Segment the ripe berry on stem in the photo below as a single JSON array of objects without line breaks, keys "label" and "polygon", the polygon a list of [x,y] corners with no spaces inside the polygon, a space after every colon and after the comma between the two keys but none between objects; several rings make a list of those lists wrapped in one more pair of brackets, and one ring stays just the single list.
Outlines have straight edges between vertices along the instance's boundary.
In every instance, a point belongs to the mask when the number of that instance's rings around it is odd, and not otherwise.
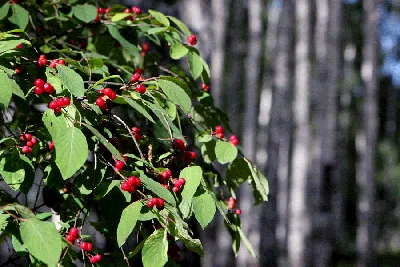
[{"label": "ripe berry on stem", "polygon": [[188,37],[188,41],[190,45],[196,45],[197,43],[197,39],[196,35],[191,35]]},{"label": "ripe berry on stem", "polygon": [[122,170],[125,164],[124,162],[120,161],[116,161],[115,164],[115,168],[118,170]]},{"label": "ripe berry on stem", "polygon": [[238,215],[240,215],[241,214],[241,210],[240,209],[236,209],[235,213]]},{"label": "ripe berry on stem", "polygon": [[144,94],[146,91],[146,87],[142,84],[138,84],[136,87],[136,91],[140,93],[140,94]]},{"label": "ripe berry on stem", "polygon": [[139,7],[135,6],[133,6],[132,9],[133,13],[137,15],[141,14],[141,9]]},{"label": "ripe berry on stem", "polygon": [[183,140],[179,139],[174,139],[173,143],[173,147],[174,149],[182,152],[186,150],[186,145]]}]

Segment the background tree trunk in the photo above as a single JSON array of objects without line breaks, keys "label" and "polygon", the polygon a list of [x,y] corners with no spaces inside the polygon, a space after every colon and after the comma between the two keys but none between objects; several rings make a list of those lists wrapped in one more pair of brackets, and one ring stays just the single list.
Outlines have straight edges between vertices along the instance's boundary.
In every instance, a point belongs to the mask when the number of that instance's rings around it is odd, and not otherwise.
[{"label": "background tree trunk", "polygon": [[362,126],[356,141],[357,152],[359,156],[356,179],[359,190],[359,196],[357,208],[358,221],[356,243],[358,258],[357,266],[372,266],[374,258],[375,250],[374,246],[376,230],[374,224],[375,200],[376,189],[375,182],[376,173],[375,172],[375,153],[377,146],[378,122],[377,100],[378,94],[377,68],[378,60],[378,22],[379,16],[378,11],[379,1],[373,0],[363,0],[364,20],[363,30],[364,36],[363,59],[361,73],[364,90],[362,105]]},{"label": "background tree trunk", "polygon": [[288,252],[289,266],[306,266],[306,241],[309,237],[310,227],[310,223],[309,212],[307,206],[307,186],[309,167],[310,143],[310,105],[309,100],[311,72],[310,59],[311,27],[310,0],[296,0],[296,35],[295,78],[293,110],[294,126],[294,134],[291,179],[290,196],[288,246]]}]

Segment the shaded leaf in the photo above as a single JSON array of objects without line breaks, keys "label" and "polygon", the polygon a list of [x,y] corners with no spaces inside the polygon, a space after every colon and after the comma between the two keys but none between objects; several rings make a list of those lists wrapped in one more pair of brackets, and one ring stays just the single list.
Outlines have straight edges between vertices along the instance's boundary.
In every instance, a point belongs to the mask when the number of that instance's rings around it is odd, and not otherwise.
[{"label": "shaded leaf", "polygon": [[72,11],[75,17],[84,22],[87,23],[91,22],[95,20],[97,15],[97,9],[95,6],[87,4],[83,4],[85,5],[79,5],[73,6]]},{"label": "shaded leaf", "polygon": [[24,9],[24,8],[17,4],[12,4],[14,5],[11,5],[12,12],[12,16],[10,18],[9,16],[9,21],[14,24],[18,26],[20,29],[24,30],[26,27],[28,23],[29,19],[29,15],[28,11]]},{"label": "shaded leaf", "polygon": [[170,54],[171,58],[176,60],[181,58],[185,56],[188,52],[189,51],[188,48],[180,43],[174,43],[170,48]]},{"label": "shaded leaf", "polygon": [[186,181],[184,185],[183,189],[181,193],[182,198],[186,200],[191,200],[197,189],[200,184],[202,177],[202,171],[201,167],[197,166],[193,166],[191,167],[187,167],[183,169],[180,173],[180,178],[185,178]]},{"label": "shaded leaf", "polygon": [[84,88],[84,83],[82,77],[77,73],[73,70],[66,66],[60,65],[62,64],[57,64],[57,70],[63,85],[65,87],[74,95],[78,97],[80,97],[84,96],[85,89]]},{"label": "shaded leaf", "polygon": [[167,256],[168,249],[167,232],[163,229],[158,229],[150,235],[144,244],[142,251],[142,261],[144,267],[163,267],[168,260],[168,254]]},{"label": "shaded leaf", "polygon": [[214,217],[216,210],[216,206],[214,201],[212,197],[207,191],[203,190],[201,190],[199,194],[199,191],[193,198],[193,208],[195,216],[198,222],[199,222],[203,229],[211,222]]},{"label": "shaded leaf", "polygon": [[141,207],[142,209],[143,204],[141,201],[137,201],[131,204],[123,210],[117,230],[117,242],[120,247],[124,244],[126,240],[132,232],[140,215]]}]

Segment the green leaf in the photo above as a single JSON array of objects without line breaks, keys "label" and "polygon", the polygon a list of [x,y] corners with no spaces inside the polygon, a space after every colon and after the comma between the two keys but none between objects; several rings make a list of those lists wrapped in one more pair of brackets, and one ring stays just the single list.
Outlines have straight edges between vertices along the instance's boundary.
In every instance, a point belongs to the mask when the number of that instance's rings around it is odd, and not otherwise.
[{"label": "green leaf", "polygon": [[269,191],[268,182],[265,176],[261,174],[261,172],[254,167],[250,161],[247,161],[248,165],[250,169],[252,175],[252,179],[251,183],[253,188],[253,193],[256,203],[256,204],[260,204],[263,201],[267,201],[268,199],[268,195]]},{"label": "green leaf", "polygon": [[15,235],[12,235],[12,241],[13,249],[19,254],[26,253],[28,252],[25,247]]},{"label": "green leaf", "polygon": [[170,48],[170,54],[171,58],[176,60],[181,58],[185,56],[188,52],[189,51],[188,48],[180,43],[174,43]]},{"label": "green leaf", "polygon": [[161,79],[158,82],[159,85],[168,98],[175,104],[181,107],[184,112],[188,114],[190,112],[192,105],[190,97],[187,95],[184,89],[175,83],[167,80]]},{"label": "green leaf", "polygon": [[12,92],[15,96],[16,95],[24,100],[25,100],[25,96],[24,93],[16,82],[15,80],[11,80],[12,86]]},{"label": "green leaf", "polygon": [[198,135],[197,137],[197,141],[202,143],[206,143],[212,140],[212,136],[206,132],[203,133]]},{"label": "green leaf", "polygon": [[54,224],[50,222],[44,222],[37,219],[30,219],[25,221],[20,224],[20,232],[22,240],[29,253],[44,263],[50,266],[56,266],[60,258],[62,250],[62,244],[61,237]]},{"label": "green leaf", "polygon": [[176,202],[173,196],[170,191],[163,187],[160,183],[153,180],[149,178],[141,171],[140,174],[140,178],[142,182],[143,185],[148,189],[153,192],[159,197],[163,199],[169,203],[173,206],[176,206]]},{"label": "green leaf", "polygon": [[13,4],[11,7],[12,11],[12,16],[8,18],[10,22],[18,26],[20,29],[25,30],[29,20],[29,15],[28,11],[24,9],[24,8],[17,4]]},{"label": "green leaf", "polygon": [[35,214],[28,208],[17,203],[12,203],[14,204],[7,205],[2,208],[4,210],[9,210],[16,211],[22,218],[27,219],[34,218],[35,216]]},{"label": "green leaf", "polygon": [[215,151],[216,157],[221,164],[225,164],[233,161],[237,156],[238,151],[236,147],[231,144],[230,142],[226,142],[221,140],[219,140],[216,142]]},{"label": "green leaf", "polygon": [[181,79],[176,77],[168,76],[160,76],[161,79],[173,82],[185,90],[185,91],[191,98],[192,94],[190,87]]},{"label": "green leaf", "polygon": [[117,230],[117,242],[120,247],[124,244],[126,240],[132,232],[140,215],[140,212],[143,205],[141,201],[137,201],[131,204],[123,210]]},{"label": "green leaf", "polygon": [[55,89],[57,95],[63,92],[62,83],[60,77],[56,76],[52,71],[51,72],[49,67],[48,69],[47,67],[45,75],[46,73],[47,82],[52,84]]},{"label": "green leaf", "polygon": [[86,161],[88,154],[88,146],[86,138],[79,128],[74,127],[70,127],[65,129],[64,131],[58,134],[54,138],[54,142],[56,154],[56,159],[55,161],[64,179],[68,179],[69,178],[76,173],[76,171],[80,169]]},{"label": "green leaf", "polygon": [[155,122],[151,116],[140,104],[136,103],[136,101],[131,99],[127,97],[124,97],[125,101],[133,108],[138,112],[141,114],[150,121],[154,123],[156,123]]},{"label": "green leaf", "polygon": [[248,250],[253,257],[257,257],[255,252],[250,242],[247,238],[246,235],[245,235],[240,227],[237,228],[237,229],[241,238],[246,246]]},{"label": "green leaf", "polygon": [[120,153],[108,140],[93,127],[87,123],[83,125],[90,130],[100,141],[107,149],[108,150],[112,153],[113,157],[121,161],[124,161],[124,159],[120,154]]},{"label": "green leaf", "polygon": [[0,214],[0,235],[3,232],[6,227],[8,223],[8,221],[7,221],[10,216],[9,214]]},{"label": "green leaf", "polygon": [[186,200],[191,200],[197,189],[201,181],[202,175],[202,171],[201,167],[197,166],[193,166],[191,167],[187,167],[183,169],[180,173],[180,178],[185,178],[186,181],[184,185],[183,189],[181,193],[182,198]]},{"label": "green leaf", "polygon": [[168,16],[169,19],[178,26],[178,27],[187,37],[192,34],[191,33],[187,26],[181,21],[175,17],[171,16]]},{"label": "green leaf", "polygon": [[79,5],[73,6],[72,11],[75,17],[84,22],[87,23],[91,22],[95,20],[97,15],[97,9],[95,6],[87,4],[83,4],[85,5]]},{"label": "green leaf", "polygon": [[143,240],[135,247],[135,248],[130,254],[129,252],[128,258],[132,258],[133,257],[141,250],[142,250],[143,247],[145,242],[146,242],[147,238]]},{"label": "green leaf", "polygon": [[0,109],[6,109],[8,106],[11,99],[12,94],[12,90],[13,84],[6,73],[2,71],[0,71]]},{"label": "green leaf", "polygon": [[214,201],[211,195],[206,191],[202,190],[202,192],[196,194],[193,199],[193,208],[195,216],[198,222],[199,222],[203,229],[211,222],[214,217],[216,210],[216,206]]},{"label": "green leaf", "polygon": [[247,162],[242,158],[236,158],[234,161],[229,164],[226,174],[226,178],[228,186],[233,189],[237,188],[240,185],[244,182],[250,179],[251,179],[252,174],[249,166]]},{"label": "green leaf", "polygon": [[123,81],[121,77],[118,75],[112,75],[107,77],[106,77],[102,79],[101,79],[92,85],[91,87],[95,87],[105,81],[111,79],[118,78],[122,80],[120,81]]},{"label": "green leaf", "polygon": [[159,229],[152,233],[145,242],[142,251],[142,261],[144,267],[163,267],[168,260],[168,254],[167,256],[168,249],[167,232],[163,229]]},{"label": "green leaf", "polygon": [[214,140],[212,140],[208,142],[203,144],[201,147],[201,151],[203,158],[206,163],[210,163],[215,161],[216,159],[215,151],[216,143]]},{"label": "green leaf", "polygon": [[123,48],[127,50],[128,53],[132,56],[138,56],[139,52],[137,47],[136,46],[132,44],[122,36],[115,25],[110,25],[110,23],[107,27],[111,36],[115,39],[121,44]]},{"label": "green leaf", "polygon": [[65,87],[74,95],[78,97],[80,97],[84,96],[85,89],[83,80],[81,76],[73,70],[66,66],[60,65],[62,64],[57,64],[57,69],[61,80],[64,87]]},{"label": "green leaf", "polygon": [[200,76],[203,71],[203,69],[204,67],[200,57],[197,53],[190,51],[188,54],[188,60],[190,71],[194,79],[196,79]]},{"label": "green leaf", "polygon": [[[23,39],[16,39],[18,40],[0,41],[0,54],[1,54],[10,50],[15,50],[17,45],[21,44],[19,43],[24,43],[24,44],[28,43],[29,45],[29,42]],[[1,67],[4,68],[4,66]],[[14,74],[14,71],[13,72]]]},{"label": "green leaf", "polygon": [[4,19],[7,15],[10,7],[10,5],[8,1],[0,8],[0,20]]},{"label": "green leaf", "polygon": [[42,118],[42,122],[43,120],[45,126],[49,132],[53,140],[59,133],[63,133],[67,128],[67,122],[64,116],[62,115],[55,115],[54,111],[50,109],[47,109],[44,113]]},{"label": "green leaf", "polygon": [[47,220],[51,217],[52,217],[52,213],[50,212],[42,212],[44,213],[40,213],[36,215],[36,217],[37,219],[46,221]]},{"label": "green leaf", "polygon": [[112,22],[116,22],[124,19],[132,15],[130,14],[132,13],[115,13],[117,14],[113,15],[111,20]]},{"label": "green leaf", "polygon": [[168,27],[170,26],[170,22],[166,16],[165,15],[161,13],[150,9],[150,10],[147,11],[158,21],[162,24]]},{"label": "green leaf", "polygon": [[167,27],[154,27],[156,28],[151,28],[147,30],[147,33],[150,35],[155,34],[166,31],[169,28]]},{"label": "green leaf", "polygon": [[95,196],[95,200],[99,200],[101,199],[109,193],[114,188],[119,186],[120,185],[120,181],[118,180],[112,180],[111,182],[105,181],[102,182],[96,189]]},{"label": "green leaf", "polygon": [[28,192],[32,184],[34,177],[34,169],[32,164],[26,156],[17,154],[8,154],[1,157],[0,164],[0,174],[3,178],[6,183],[14,190],[21,189],[24,193]]}]

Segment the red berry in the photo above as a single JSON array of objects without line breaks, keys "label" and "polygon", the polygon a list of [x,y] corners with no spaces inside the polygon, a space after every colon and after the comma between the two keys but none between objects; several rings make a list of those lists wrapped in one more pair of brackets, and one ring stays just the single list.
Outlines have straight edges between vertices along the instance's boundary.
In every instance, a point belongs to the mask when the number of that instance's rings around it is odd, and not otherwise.
[{"label": "red berry", "polygon": [[65,65],[65,61],[63,60],[59,60],[58,64],[66,66]]},{"label": "red berry", "polygon": [[51,94],[53,91],[54,93],[54,87],[49,83],[45,83],[43,86],[43,90],[48,93]]},{"label": "red berry", "polygon": [[111,97],[111,96],[113,92],[114,91],[110,88],[105,88],[104,90],[103,88],[103,93],[109,97]]},{"label": "red berry", "polygon": [[164,171],[161,175],[164,180],[170,178],[172,174],[170,170],[169,169],[165,171]]},{"label": "red berry", "polygon": [[68,235],[67,234],[66,239],[69,243],[74,244],[76,239],[75,240],[74,236],[70,235]]},{"label": "red berry", "polygon": [[26,141],[26,139],[24,135],[21,135],[20,138],[21,141]]},{"label": "red berry", "polygon": [[136,134],[134,133],[140,133],[141,129],[140,131],[140,128],[136,127],[132,127],[132,129],[131,127],[132,133]]},{"label": "red berry", "polygon": [[208,84],[202,83],[201,87],[202,87],[204,91],[208,92],[209,90],[209,86],[207,85]]},{"label": "red berry", "polygon": [[130,13],[132,11],[128,8],[127,7],[124,11],[124,13]]},{"label": "red berry", "polygon": [[140,94],[144,94],[146,91],[146,87],[142,84],[138,84],[136,87],[136,91],[140,93]]},{"label": "red berry", "polygon": [[113,91],[110,96],[109,96],[111,100],[114,100],[117,96],[116,92]]},{"label": "red berry", "polygon": [[143,70],[144,69],[138,68],[134,71],[140,75],[143,71]]},{"label": "red berry", "polygon": [[71,102],[69,97],[64,96],[62,99],[64,104],[64,106],[66,106],[70,105]]},{"label": "red berry", "polygon": [[154,204],[155,205],[153,197],[151,200],[150,198],[146,204],[148,206],[146,207],[153,208]]},{"label": "red berry", "polygon": [[175,139],[173,142],[173,148],[176,150],[178,150],[182,152],[186,150],[186,146],[183,140],[179,139]]},{"label": "red berry", "polygon": [[30,141],[29,141],[25,144],[29,147],[32,147],[33,145],[34,144]]},{"label": "red berry", "polygon": [[217,133],[216,136],[217,138],[222,139],[224,138],[224,133]]},{"label": "red berry", "polygon": [[190,151],[191,159],[194,160],[195,160],[197,156],[196,152],[192,151]]},{"label": "red berry", "polygon": [[179,180],[178,180],[180,184],[181,185],[185,184],[186,181],[185,178],[179,178]]},{"label": "red berry", "polygon": [[132,185],[136,186],[134,187],[139,187],[141,184],[141,179],[137,177],[135,177],[135,183],[132,183]]},{"label": "red berry", "polygon": [[57,106],[54,110],[55,113],[60,113],[62,108],[63,107]]},{"label": "red berry", "polygon": [[142,139],[142,135],[137,133],[135,133],[134,136],[134,138],[138,141]]},{"label": "red berry", "polygon": [[94,21],[95,22],[100,22],[101,18],[99,15],[97,15]]},{"label": "red berry", "polygon": [[106,102],[104,105],[100,106],[100,108],[102,111],[106,111],[108,108],[108,106]]},{"label": "red berry", "polygon": [[49,150],[53,150],[54,148],[54,141],[50,141],[52,142],[48,144],[50,145],[47,146],[49,146]]},{"label": "red berry", "polygon": [[131,185],[135,185],[136,181],[135,183],[136,177],[132,176],[131,176],[129,178],[128,176],[128,181],[127,182]]},{"label": "red berry", "polygon": [[230,209],[233,209],[236,203],[236,202],[235,198],[231,197],[230,199],[229,197],[228,204],[228,205]]},{"label": "red berry", "polygon": [[20,68],[16,67],[18,68],[15,68],[15,72],[17,75],[21,73],[21,72]]},{"label": "red berry", "polygon": [[79,245],[82,250],[86,251],[88,246],[88,243],[87,242],[83,242]]},{"label": "red berry", "polygon": [[89,251],[92,251],[93,246],[92,243],[87,243],[87,249],[85,250]]},{"label": "red berry", "polygon": [[30,149],[30,147],[29,146],[26,146],[22,147],[22,153],[26,154],[29,153]]},{"label": "red berry", "polygon": [[31,140],[31,141],[34,146],[37,142],[37,140],[34,136]]},{"label": "red berry", "polygon": [[164,207],[164,200],[160,198],[155,199],[157,200],[156,204],[155,204],[158,210],[159,209],[163,209]]},{"label": "red berry", "polygon": [[218,133],[223,133],[224,131],[223,132],[223,127],[221,126],[216,126],[215,128],[215,132]]},{"label": "red berry", "polygon": [[95,256],[94,256],[90,258],[90,263],[95,264],[97,261]]},{"label": "red berry", "polygon": [[235,213],[238,215],[240,215],[241,214],[241,210],[240,209],[236,209]]},{"label": "red berry", "polygon": [[78,238],[79,236],[79,232],[78,228],[74,227],[72,227],[71,229],[70,227],[69,234],[72,236]]},{"label": "red berry", "polygon": [[168,190],[169,190],[169,186],[166,184],[161,185]]},{"label": "red berry", "polygon": [[130,82],[134,83],[138,81],[140,78],[140,74],[138,73],[134,73],[136,74],[133,74],[130,80]]},{"label": "red berry", "polygon": [[122,182],[121,189],[124,191],[128,191],[130,188],[131,184],[128,182],[124,182],[123,184]]},{"label": "red berry", "polygon": [[240,142],[236,139],[232,140],[230,140],[230,143],[235,146],[238,146],[236,145]]},{"label": "red berry", "polygon": [[188,38],[188,40],[189,44],[194,45],[198,44],[197,43],[197,39],[196,35],[190,35]]},{"label": "red berry", "polygon": [[38,94],[39,95],[43,93],[43,87],[38,87],[37,85],[34,89],[34,93]]},{"label": "red berry", "polygon": [[54,100],[49,103],[49,108],[54,110],[58,107],[57,102],[58,101]]},{"label": "red berry", "polygon": [[104,89],[100,89],[99,91],[98,89],[98,93],[101,95],[105,94],[104,93]]},{"label": "red berry", "polygon": [[180,187],[176,186],[175,186],[173,188],[173,192],[177,193],[178,191],[179,193]]},{"label": "red berry", "polygon": [[130,186],[130,187],[128,191],[128,192],[132,194],[133,193],[135,192],[136,188],[135,186],[131,185]]},{"label": "red berry", "polygon": [[237,139],[236,135],[231,135],[229,139],[230,141],[237,140]]},{"label": "red berry", "polygon": [[96,102],[96,105],[100,107],[105,106],[105,100],[104,102],[103,98],[99,97],[98,99],[97,97],[95,104]]},{"label": "red berry", "polygon": [[51,68],[56,69],[56,63],[55,62],[51,62],[49,65]]},{"label": "red berry", "polygon": [[125,164],[123,163],[125,162],[120,161],[116,161],[115,164],[115,168],[118,170],[122,170]]},{"label": "red berry", "polygon": [[94,258],[96,259],[96,263],[97,262],[101,261],[102,257],[100,254],[95,255]]},{"label": "red berry", "polygon": [[32,139],[32,135],[28,133],[25,133],[24,136],[26,140],[30,141]]},{"label": "red berry", "polygon": [[185,151],[182,157],[183,161],[184,161],[188,164],[190,164],[193,160],[192,152],[189,151]]},{"label": "red berry", "polygon": [[141,9],[139,7],[135,6],[133,6],[132,9],[133,13],[136,14],[136,15],[141,14]]},{"label": "red berry", "polygon": [[143,43],[142,46],[142,51],[147,52],[149,49],[149,44],[147,43]]},{"label": "red berry", "polygon": [[16,48],[17,49],[18,49],[22,48],[23,44],[21,43],[17,45]]}]

